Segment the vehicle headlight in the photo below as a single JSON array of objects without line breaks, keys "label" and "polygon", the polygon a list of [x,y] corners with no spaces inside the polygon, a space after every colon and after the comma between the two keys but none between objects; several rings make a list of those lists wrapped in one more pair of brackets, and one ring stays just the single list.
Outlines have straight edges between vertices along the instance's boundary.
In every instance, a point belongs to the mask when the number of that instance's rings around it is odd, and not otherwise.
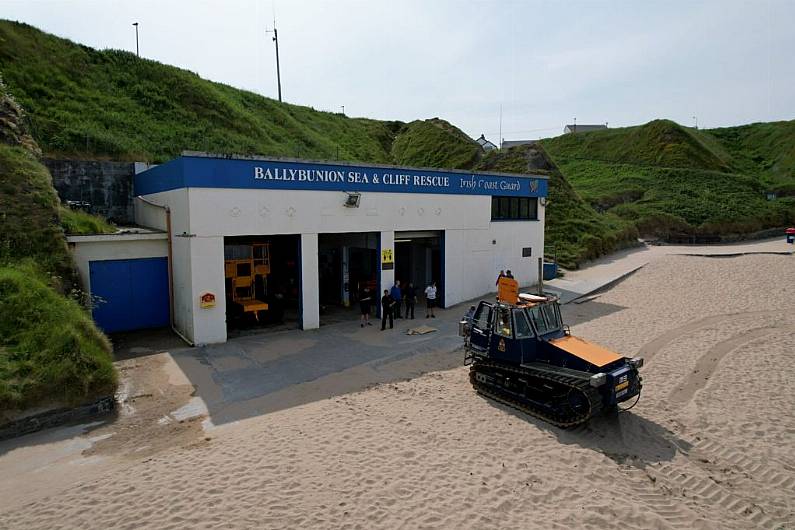
[{"label": "vehicle headlight", "polygon": [[641,357],[634,357],[628,360],[629,364],[638,370],[644,365],[644,359]]},{"label": "vehicle headlight", "polygon": [[590,385],[593,387],[598,387],[603,385],[606,383],[607,375],[604,373],[598,373],[590,376]]}]

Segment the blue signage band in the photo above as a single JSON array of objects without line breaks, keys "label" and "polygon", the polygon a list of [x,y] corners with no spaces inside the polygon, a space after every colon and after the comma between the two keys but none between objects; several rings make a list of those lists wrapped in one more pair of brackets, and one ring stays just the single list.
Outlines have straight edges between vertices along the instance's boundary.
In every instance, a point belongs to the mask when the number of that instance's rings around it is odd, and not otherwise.
[{"label": "blue signage band", "polygon": [[181,188],[283,189],[325,191],[450,194],[463,195],[484,195],[534,197],[546,197],[548,192],[548,177],[541,175],[514,175],[368,165],[354,165],[267,159],[231,158],[187,155],[173,160],[135,175],[134,189],[135,195],[144,195]]}]

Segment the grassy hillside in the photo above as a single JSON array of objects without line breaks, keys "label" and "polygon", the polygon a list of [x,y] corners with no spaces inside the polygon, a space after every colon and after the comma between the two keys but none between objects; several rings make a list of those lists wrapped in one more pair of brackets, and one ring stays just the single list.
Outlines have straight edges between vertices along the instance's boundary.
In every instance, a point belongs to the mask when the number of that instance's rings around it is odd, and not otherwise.
[{"label": "grassy hillside", "polygon": [[[123,51],[97,51],[45,33],[24,24],[0,21],[0,68],[16,96],[28,110],[34,135],[47,155],[158,161],[169,159],[188,149],[208,151],[342,160],[427,167],[470,169],[479,165],[484,152],[461,130],[438,118],[408,123],[356,119],[284,103],[202,79],[191,72],[143,59]],[[613,248],[616,218],[603,219],[575,194],[560,173],[555,174],[552,192],[554,199],[548,215],[547,243],[562,250],[563,261],[569,266]],[[527,164],[491,161],[479,167],[505,171],[527,171]]]},{"label": "grassy hillside", "polygon": [[730,156],[721,145],[712,138],[692,129],[685,128],[669,120],[655,120],[642,126],[614,129],[608,129],[576,134],[567,134],[543,141],[544,146],[556,158],[564,158],[568,160],[598,160],[603,162],[624,163],[647,166],[698,168],[706,170],[724,171],[729,169]]},{"label": "grassy hillside", "polygon": [[429,120],[412,122],[406,125],[400,130],[391,147],[391,154],[394,163],[398,165],[410,165],[422,167],[455,168],[472,168],[483,152],[478,144],[458,129],[446,122],[436,118]]},{"label": "grassy hillside", "polygon": [[29,114],[33,136],[48,156],[71,155],[133,160],[166,161],[186,149],[194,150],[314,158],[390,162],[389,147],[400,124],[363,119],[350,119],[341,115],[278,102],[246,91],[207,81],[188,71],[139,58],[128,52],[113,50],[98,51],[42,32],[25,24],[0,21],[0,69],[15,97]]},{"label": "grassy hillside", "polygon": [[788,189],[795,189],[795,121],[704,131],[685,128],[666,120],[657,120],[641,126],[561,136],[541,142],[581,196],[598,211],[609,213],[634,224],[642,235],[668,237],[679,234],[723,235],[748,233],[795,223],[795,199],[787,197],[766,201],[765,191],[774,190],[786,195]]},{"label": "grassy hillside", "polygon": [[0,82],[0,213],[0,424],[9,411],[36,405],[77,403],[114,393],[116,382],[108,340],[96,328],[88,313],[73,299],[62,294],[73,282],[74,272],[60,223],[60,205],[48,171],[37,159],[38,149],[25,127],[21,109],[6,92],[4,85]]},{"label": "grassy hillside", "polygon": [[549,195],[546,210],[546,227],[545,236],[548,255],[554,250],[560,264],[568,268],[575,268],[581,262],[635,243],[639,233],[632,224],[611,215],[600,215],[581,198],[549,158],[539,144],[519,146],[502,151],[493,151],[487,154],[477,166],[477,169],[489,171],[544,174],[549,176]]},{"label": "grassy hillside", "polygon": [[712,129],[705,132],[720,142],[732,158],[732,166],[736,171],[757,176],[773,191],[781,191],[795,196],[795,120],[769,123],[758,123],[735,127]]}]

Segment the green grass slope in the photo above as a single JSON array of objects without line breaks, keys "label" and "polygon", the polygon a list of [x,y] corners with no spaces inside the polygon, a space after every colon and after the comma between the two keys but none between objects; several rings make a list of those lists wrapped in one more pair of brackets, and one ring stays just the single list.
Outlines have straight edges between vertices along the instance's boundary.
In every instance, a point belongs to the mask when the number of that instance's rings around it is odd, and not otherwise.
[{"label": "green grass slope", "polygon": [[[25,24],[0,21],[0,68],[17,97],[29,111],[33,133],[46,155],[160,161],[172,158],[187,149],[260,155],[334,159],[413,166],[465,169],[476,168],[523,172],[529,170],[526,161],[519,164],[515,154],[493,158],[481,165],[482,149],[461,130],[438,118],[407,123],[356,119],[284,103],[202,79],[189,71],[142,59],[123,51],[99,51],[44,33]],[[547,218],[547,242],[558,247],[563,262],[569,266],[615,248],[614,240],[622,239],[615,217],[603,218],[578,197],[559,172],[553,172],[552,199]]]},{"label": "green grass slope", "polygon": [[409,165],[421,167],[452,168],[460,169],[473,167],[482,154],[482,150],[478,144],[461,131],[443,120],[436,118],[430,120],[414,121],[406,125],[400,130],[391,147],[391,153],[394,163],[398,165]]},{"label": "green grass slope", "polygon": [[21,110],[0,83],[0,225],[0,423],[9,418],[12,411],[32,406],[73,404],[113,393],[116,383],[116,375],[112,364],[110,343],[95,326],[88,313],[73,299],[62,294],[74,282],[74,272],[60,223],[60,205],[48,171],[37,159],[38,149],[23,125]]},{"label": "green grass slope", "polygon": [[560,264],[567,268],[575,268],[583,261],[595,258],[620,248],[635,244],[639,233],[632,224],[611,215],[600,215],[585,201],[576,192],[547,155],[539,144],[514,147],[503,151],[493,151],[487,154],[475,168],[482,170],[502,172],[543,174],[549,176],[549,195],[546,210],[545,243],[547,252],[550,256],[553,249]]},{"label": "green grass slope", "polygon": [[711,129],[704,132],[720,142],[732,158],[734,171],[759,176],[763,183],[773,191],[781,191],[789,195],[795,195],[795,120],[766,123],[757,123],[734,127]]},{"label": "green grass slope", "polygon": [[642,235],[666,238],[682,235],[722,236],[748,233],[795,223],[795,198],[785,197],[772,201],[765,200],[765,190],[775,190],[787,195],[791,185],[795,190],[795,177],[792,172],[795,143],[794,121],[706,131],[687,129],[667,120],[657,120],[642,126],[592,132],[547,139],[541,142],[582,198],[597,209],[633,223]]},{"label": "green grass slope", "polygon": [[28,263],[0,267],[0,424],[4,411],[50,404],[65,405],[82,403],[90,399],[114,393],[117,379],[111,358],[109,342],[95,326],[89,314],[73,300],[60,295],[46,282],[35,265]]},{"label": "green grass slope", "polygon": [[706,170],[724,171],[730,169],[730,155],[712,137],[702,134],[695,130],[683,127],[669,120],[655,120],[641,126],[593,131],[587,133],[567,134],[542,141],[544,147],[555,159],[578,160],[596,160],[604,162],[623,163],[647,166],[698,168]]},{"label": "green grass slope", "polygon": [[164,161],[178,155],[183,149],[296,157],[389,162],[389,147],[399,124],[363,119],[350,119],[341,115],[278,102],[252,93],[202,79],[189,71],[138,58],[129,52],[114,50],[98,51],[40,31],[28,25],[0,20],[0,69],[15,97],[30,115],[32,133],[45,153],[51,156],[75,155],[133,160]]}]

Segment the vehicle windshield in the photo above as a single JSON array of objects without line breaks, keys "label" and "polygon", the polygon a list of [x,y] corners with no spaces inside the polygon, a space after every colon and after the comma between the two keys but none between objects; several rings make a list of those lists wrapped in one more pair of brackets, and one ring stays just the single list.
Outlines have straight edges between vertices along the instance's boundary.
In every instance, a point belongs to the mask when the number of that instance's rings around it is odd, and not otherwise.
[{"label": "vehicle windshield", "polygon": [[560,330],[562,326],[562,321],[560,315],[559,308],[557,303],[545,303],[534,307],[527,310],[527,314],[537,331],[539,335],[542,335]]}]

